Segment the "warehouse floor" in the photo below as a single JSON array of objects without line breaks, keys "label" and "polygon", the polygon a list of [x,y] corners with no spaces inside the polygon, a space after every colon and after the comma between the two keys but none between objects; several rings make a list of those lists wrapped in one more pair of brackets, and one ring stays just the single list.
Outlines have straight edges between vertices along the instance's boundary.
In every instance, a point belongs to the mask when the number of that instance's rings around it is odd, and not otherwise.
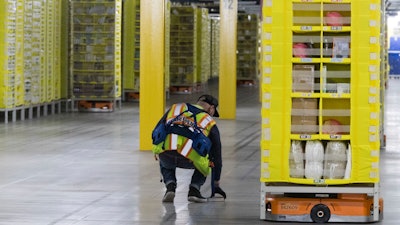
[{"label": "warehouse floor", "polygon": [[[218,120],[222,138],[224,164],[221,183],[228,196],[225,201],[218,199],[201,204],[187,202],[188,181],[192,170],[178,170],[178,179],[180,178],[174,203],[163,204],[161,200],[165,190],[161,183],[158,165],[150,151],[139,151],[139,135],[138,102],[124,103],[122,108],[112,113],[66,113],[0,125],[0,225],[72,225],[185,224],[270,224],[260,220],[260,184],[259,180],[260,148],[260,104],[258,100],[259,93],[256,87],[239,87],[237,93],[237,120]],[[399,174],[400,166],[400,114],[400,80],[390,79],[386,98],[385,125],[387,144],[381,155],[381,193],[385,201],[384,220],[375,224],[398,224],[400,208],[400,178]],[[192,102],[198,95],[172,95],[168,100],[168,105],[177,101]],[[209,179],[202,188],[202,194],[209,197],[210,191]],[[208,93],[218,95],[214,84],[210,84]]]}]

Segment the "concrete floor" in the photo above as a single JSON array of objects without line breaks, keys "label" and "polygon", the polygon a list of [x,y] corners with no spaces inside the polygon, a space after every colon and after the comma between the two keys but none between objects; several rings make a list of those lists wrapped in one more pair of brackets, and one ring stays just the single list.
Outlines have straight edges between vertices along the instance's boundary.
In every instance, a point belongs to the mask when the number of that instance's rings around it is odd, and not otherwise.
[{"label": "concrete floor", "polygon": [[[261,221],[259,213],[260,184],[259,180],[260,148],[260,109],[258,88],[252,87],[238,87],[237,120],[218,120],[222,138],[224,164],[221,183],[228,196],[226,201],[212,201],[203,204],[189,203],[187,199],[188,183],[192,170],[178,170],[178,181],[177,195],[173,204],[162,204],[161,200],[165,190],[161,183],[158,164],[153,158],[151,151],[139,151],[139,139],[138,102],[123,103],[123,108],[112,113],[66,113],[0,125],[0,225],[112,225],[193,224],[225,224],[230,225],[247,224],[297,224]],[[381,153],[381,194],[385,201],[384,219],[376,224],[398,224],[400,209],[400,177],[398,173],[400,166],[400,114],[400,80],[390,80],[386,98],[385,131],[387,138],[387,147]],[[168,104],[178,101],[192,102],[199,94],[193,95],[171,95]],[[210,191],[209,179],[202,188],[202,194],[209,197]],[[214,88],[209,88],[208,93],[218,95]]]}]

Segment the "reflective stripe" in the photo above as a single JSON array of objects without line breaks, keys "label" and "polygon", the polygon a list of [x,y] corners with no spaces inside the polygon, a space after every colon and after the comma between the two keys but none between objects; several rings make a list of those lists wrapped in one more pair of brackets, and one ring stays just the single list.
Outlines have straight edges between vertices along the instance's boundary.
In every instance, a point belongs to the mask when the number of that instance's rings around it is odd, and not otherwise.
[{"label": "reflective stripe", "polygon": [[209,115],[205,115],[200,121],[200,125],[202,128],[206,128],[211,121],[212,123],[212,119]]},{"label": "reflective stripe", "polygon": [[173,115],[176,116],[177,116],[182,112],[183,104],[176,104],[176,107],[175,107]]},{"label": "reflective stripe", "polygon": [[174,134],[171,134],[170,137],[170,149],[172,150],[176,150],[177,148],[178,139],[178,135]]},{"label": "reflective stripe", "polygon": [[193,141],[189,139],[187,139],[187,140],[184,144],[182,148],[181,154],[186,157],[187,157],[191,150]]},{"label": "reflective stripe", "polygon": [[[168,116],[167,117],[166,123],[167,123],[174,118],[179,115],[180,115],[183,110],[183,109],[186,104],[174,104],[172,107],[170,112]],[[170,114],[172,111],[172,115]]]}]

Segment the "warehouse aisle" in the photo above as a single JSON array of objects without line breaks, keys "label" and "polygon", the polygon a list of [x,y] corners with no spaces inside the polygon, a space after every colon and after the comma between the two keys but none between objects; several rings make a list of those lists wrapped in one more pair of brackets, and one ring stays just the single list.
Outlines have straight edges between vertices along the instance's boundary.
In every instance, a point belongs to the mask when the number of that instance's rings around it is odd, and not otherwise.
[{"label": "warehouse aisle", "polygon": [[[270,224],[259,220],[259,173],[260,151],[259,147],[260,133],[260,108],[258,87],[238,87],[237,120],[218,120],[222,136],[224,164],[221,183],[228,196],[226,201],[213,201],[203,204],[188,203],[187,198],[188,180],[178,182],[177,195],[173,204],[162,204],[161,200],[164,193],[164,186],[159,182],[160,176],[157,162],[153,158],[151,151],[138,151],[139,139],[138,103],[124,103],[123,108],[112,113],[82,113],[58,114],[31,120],[0,125],[0,225],[93,225],[212,224]],[[381,181],[382,193],[385,200],[384,220],[378,224],[398,224],[398,212],[400,212],[400,176],[397,175],[399,170],[400,152],[397,148],[400,143],[400,117],[398,113],[400,109],[400,80],[390,80],[386,101],[386,125],[387,143],[386,150],[382,151],[381,170]],[[168,104],[178,101],[192,102],[199,95],[171,95]],[[207,197],[211,192],[208,179],[201,192]],[[178,178],[189,177],[191,170],[178,170]],[[217,96],[215,83],[211,83],[207,92]]]}]

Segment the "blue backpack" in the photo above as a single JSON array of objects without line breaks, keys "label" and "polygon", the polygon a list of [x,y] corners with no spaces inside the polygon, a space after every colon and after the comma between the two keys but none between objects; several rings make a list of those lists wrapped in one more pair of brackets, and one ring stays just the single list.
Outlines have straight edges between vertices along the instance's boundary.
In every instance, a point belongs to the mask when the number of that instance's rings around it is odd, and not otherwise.
[{"label": "blue backpack", "polygon": [[[188,106],[188,110],[186,110],[171,120],[167,123],[159,123],[153,131],[152,134],[153,145],[157,145],[164,141],[168,134],[176,134],[187,138],[193,141],[192,148],[200,155],[204,157],[209,153],[212,144],[210,140],[202,131],[197,125],[196,115],[203,111],[194,106],[190,104],[185,104]],[[185,112],[190,112],[193,114],[190,116],[194,118],[194,122],[193,126],[186,126],[178,124],[175,124],[181,117]]]}]

